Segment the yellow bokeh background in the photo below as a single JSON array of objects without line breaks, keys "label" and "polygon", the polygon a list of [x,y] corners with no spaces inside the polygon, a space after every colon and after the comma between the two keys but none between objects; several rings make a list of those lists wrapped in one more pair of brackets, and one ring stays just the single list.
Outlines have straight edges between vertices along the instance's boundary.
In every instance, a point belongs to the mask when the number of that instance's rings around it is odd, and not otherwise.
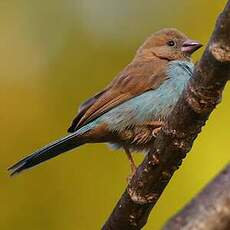
[{"label": "yellow bokeh background", "polygon": [[[148,35],[162,27],[176,27],[190,36],[206,44],[213,29],[217,15],[223,8],[226,1],[194,0],[186,1],[182,0],[150,1],[129,0],[127,1],[97,0],[10,0],[0,2],[0,110],[1,144],[0,179],[1,183],[0,194],[1,213],[0,218],[0,229],[5,230],[19,229],[28,230],[85,230],[100,229],[126,186],[126,178],[129,173],[129,165],[124,154],[120,151],[112,151],[102,144],[87,145],[65,154],[16,177],[10,178],[6,170],[11,164],[37,148],[65,134],[67,129],[80,103],[104,87],[132,58],[135,51]],[[159,230],[166,220],[180,209],[229,162],[230,98],[230,87],[226,86],[222,102],[213,113],[180,169],[173,178],[150,216],[148,223],[144,229],[149,230]],[[135,160],[140,163],[144,156],[136,153]],[[199,59],[203,49],[194,56],[195,61]]]}]

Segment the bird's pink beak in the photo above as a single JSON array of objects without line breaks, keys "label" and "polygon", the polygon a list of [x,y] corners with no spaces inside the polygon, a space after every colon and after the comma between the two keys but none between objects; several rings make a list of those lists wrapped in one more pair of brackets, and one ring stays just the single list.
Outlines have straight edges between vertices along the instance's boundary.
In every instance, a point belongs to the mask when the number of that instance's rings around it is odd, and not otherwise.
[{"label": "bird's pink beak", "polygon": [[186,53],[191,54],[203,46],[202,44],[197,41],[191,40],[189,39],[185,41],[182,46],[181,51]]}]

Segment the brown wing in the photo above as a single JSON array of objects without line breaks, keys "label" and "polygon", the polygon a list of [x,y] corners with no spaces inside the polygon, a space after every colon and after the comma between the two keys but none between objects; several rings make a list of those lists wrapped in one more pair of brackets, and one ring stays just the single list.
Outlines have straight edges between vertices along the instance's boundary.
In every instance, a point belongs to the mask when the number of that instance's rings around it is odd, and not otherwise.
[{"label": "brown wing", "polygon": [[68,128],[68,132],[74,132],[77,125],[81,119],[84,115],[87,110],[96,102],[98,98],[106,92],[106,90],[104,90],[98,93],[94,96],[90,98],[86,101],[83,103],[82,103],[80,107],[77,115],[72,122],[71,126]]},{"label": "brown wing", "polygon": [[151,89],[157,88],[166,78],[165,72],[165,68],[167,64],[167,60],[158,59],[153,61],[145,62],[134,62],[127,66],[111,83],[106,89],[96,95],[85,102],[81,107],[79,112],[77,116],[69,129],[70,133],[75,131],[84,125],[97,118],[103,114],[110,110],[116,106],[126,101]]}]

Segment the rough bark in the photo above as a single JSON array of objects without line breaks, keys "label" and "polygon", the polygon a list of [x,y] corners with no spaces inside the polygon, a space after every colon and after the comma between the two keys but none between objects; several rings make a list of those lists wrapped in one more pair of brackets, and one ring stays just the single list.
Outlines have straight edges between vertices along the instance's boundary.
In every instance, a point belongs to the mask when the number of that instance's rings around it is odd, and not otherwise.
[{"label": "rough bark", "polygon": [[207,230],[230,230],[230,164],[228,164],[226,168],[197,196],[180,212],[167,223],[163,229],[164,230]]},{"label": "rough bark", "polygon": [[181,164],[183,159],[190,150],[195,139],[200,132],[202,127],[207,120],[210,114],[221,100],[222,92],[226,83],[230,78],[230,0],[229,0],[224,10],[218,18],[215,29],[211,37],[207,47],[200,61],[196,66],[193,76],[186,89],[181,96],[174,110],[169,116],[167,123],[162,129],[154,144],[153,148],[147,155],[142,163],[138,168],[136,172],[110,216],[102,228],[104,230],[134,230],[141,229],[146,223],[150,212],[160,196],[175,171]]}]

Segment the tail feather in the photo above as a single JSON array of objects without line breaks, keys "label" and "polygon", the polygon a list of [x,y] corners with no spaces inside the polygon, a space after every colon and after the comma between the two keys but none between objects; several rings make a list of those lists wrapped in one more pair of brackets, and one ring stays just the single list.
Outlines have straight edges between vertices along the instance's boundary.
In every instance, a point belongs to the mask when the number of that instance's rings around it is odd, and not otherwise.
[{"label": "tail feather", "polygon": [[69,135],[49,144],[40,149],[39,149],[30,155],[21,160],[9,168],[8,170],[11,171],[11,175],[17,174],[26,169],[33,167],[38,164],[49,159],[57,156],[62,153],[72,149],[83,144],[81,137],[80,139],[78,133],[73,133]]}]

